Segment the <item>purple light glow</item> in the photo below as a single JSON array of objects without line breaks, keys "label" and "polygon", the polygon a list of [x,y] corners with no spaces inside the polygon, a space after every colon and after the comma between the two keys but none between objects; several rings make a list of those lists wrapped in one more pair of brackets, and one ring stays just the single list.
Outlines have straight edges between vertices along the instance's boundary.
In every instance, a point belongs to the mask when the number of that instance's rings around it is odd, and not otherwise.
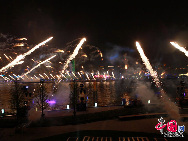
[{"label": "purple light glow", "polygon": [[54,100],[47,100],[47,103],[51,105],[55,104],[57,102]]}]

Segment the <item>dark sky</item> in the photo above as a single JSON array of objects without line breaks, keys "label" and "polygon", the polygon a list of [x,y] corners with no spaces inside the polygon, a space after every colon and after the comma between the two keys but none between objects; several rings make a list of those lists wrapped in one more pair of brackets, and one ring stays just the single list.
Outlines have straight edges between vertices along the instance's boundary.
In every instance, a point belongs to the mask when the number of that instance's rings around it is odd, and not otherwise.
[{"label": "dark sky", "polygon": [[[58,46],[62,46],[71,41],[77,38],[86,37],[87,39],[87,43],[93,45],[98,46],[105,54],[106,52],[114,49],[117,45],[123,48],[137,49],[134,42],[139,40],[147,56],[154,62],[159,61],[172,65],[187,65],[187,59],[184,54],[173,48],[169,43],[169,41],[175,40],[183,46],[188,46],[188,9],[184,3],[171,2],[166,5],[162,3],[141,3],[122,1],[109,1],[105,2],[89,1],[87,3],[78,1],[76,2],[72,1],[42,0],[27,0],[19,2],[18,0],[1,0],[0,7],[0,33],[9,33],[21,37],[27,37],[30,43],[34,43],[35,44],[45,39],[50,36],[54,36],[52,43]],[[139,57],[136,49],[133,56]]]}]

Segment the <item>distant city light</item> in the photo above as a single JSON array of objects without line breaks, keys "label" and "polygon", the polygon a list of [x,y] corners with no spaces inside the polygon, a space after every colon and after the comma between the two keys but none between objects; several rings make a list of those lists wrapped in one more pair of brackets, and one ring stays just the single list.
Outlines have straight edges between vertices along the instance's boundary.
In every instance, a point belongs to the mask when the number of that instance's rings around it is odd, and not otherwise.
[{"label": "distant city light", "polygon": [[106,78],[110,77],[110,75],[94,75],[95,78]]},{"label": "distant city light", "polygon": [[67,105],[67,109],[69,109],[69,105]]},{"label": "distant city light", "polygon": [[14,116],[12,115],[5,115],[8,117]]},{"label": "distant city light", "polygon": [[95,107],[97,107],[97,103],[95,103]]},{"label": "distant city light", "polygon": [[148,104],[150,104],[150,100],[148,100]]},{"label": "distant city light", "polygon": [[1,111],[3,115],[5,111],[5,110],[3,108]]},{"label": "distant city light", "polygon": [[128,69],[128,67],[129,66],[125,65],[125,69]]}]

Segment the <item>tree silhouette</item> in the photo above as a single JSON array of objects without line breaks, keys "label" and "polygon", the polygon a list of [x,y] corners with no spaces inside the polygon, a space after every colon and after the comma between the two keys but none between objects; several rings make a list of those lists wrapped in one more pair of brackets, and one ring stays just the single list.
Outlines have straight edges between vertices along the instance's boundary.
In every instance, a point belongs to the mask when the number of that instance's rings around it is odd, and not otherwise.
[{"label": "tree silhouette", "polygon": [[37,87],[35,93],[34,94],[33,103],[33,107],[37,108],[38,109],[42,109],[42,105],[43,105],[43,109],[47,109],[49,106],[49,104],[47,102],[48,98],[47,89],[46,85],[42,83],[40,83]]},{"label": "tree silhouette", "polygon": [[17,80],[14,82],[14,86],[12,88],[11,86],[10,93],[11,97],[10,99],[10,103],[11,109],[15,112],[16,110],[17,119],[19,123],[21,119],[20,117],[24,117],[26,114],[26,109],[24,105],[25,94],[23,90],[23,86],[18,83]]}]

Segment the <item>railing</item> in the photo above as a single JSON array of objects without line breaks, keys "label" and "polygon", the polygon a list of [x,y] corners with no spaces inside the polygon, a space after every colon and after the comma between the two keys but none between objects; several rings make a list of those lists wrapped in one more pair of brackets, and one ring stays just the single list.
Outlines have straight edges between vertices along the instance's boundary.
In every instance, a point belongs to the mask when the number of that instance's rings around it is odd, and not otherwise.
[{"label": "railing", "polygon": [[[65,141],[113,141],[112,138],[113,137],[98,137],[84,136],[83,138],[75,137],[70,137]],[[148,137],[118,137],[118,141],[152,141],[150,140],[155,141],[169,141],[165,138],[154,138],[150,139],[152,138],[149,139]]]}]

